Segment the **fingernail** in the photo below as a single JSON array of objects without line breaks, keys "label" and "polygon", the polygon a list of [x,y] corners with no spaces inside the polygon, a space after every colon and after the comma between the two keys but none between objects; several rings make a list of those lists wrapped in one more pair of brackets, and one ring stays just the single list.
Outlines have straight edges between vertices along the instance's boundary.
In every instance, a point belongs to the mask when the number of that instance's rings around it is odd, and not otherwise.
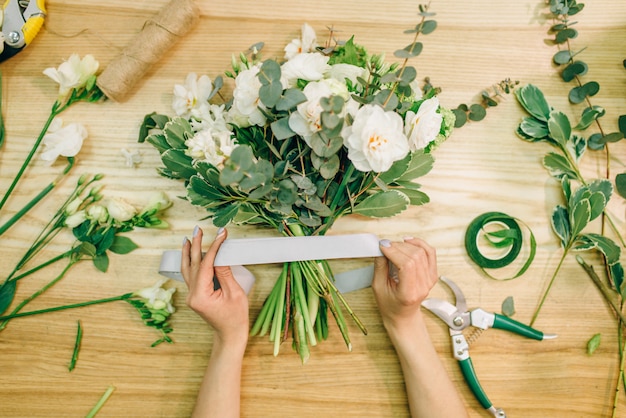
[{"label": "fingernail", "polygon": [[188,240],[189,239],[185,236],[183,239],[182,246],[183,244],[183,247],[187,244]]},{"label": "fingernail", "polygon": [[378,243],[383,247],[391,247],[391,241],[387,239],[383,239]]},{"label": "fingernail", "polygon": [[225,230],[225,228],[224,227],[220,227],[220,229],[219,227],[216,233],[216,238],[217,238],[224,234]]},{"label": "fingernail", "polygon": [[403,239],[405,241],[412,240],[415,238],[411,236],[404,236]]},{"label": "fingernail", "polygon": [[197,236],[200,230],[199,226],[196,225],[193,231],[193,232],[192,236],[195,237]]}]

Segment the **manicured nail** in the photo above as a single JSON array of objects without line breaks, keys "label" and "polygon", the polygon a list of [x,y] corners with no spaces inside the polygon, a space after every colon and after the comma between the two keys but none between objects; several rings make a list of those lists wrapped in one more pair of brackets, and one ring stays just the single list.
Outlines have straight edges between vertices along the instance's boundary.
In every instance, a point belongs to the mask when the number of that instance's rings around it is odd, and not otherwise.
[{"label": "manicured nail", "polygon": [[403,239],[405,241],[412,240],[415,238],[411,236],[404,236]]},{"label": "manicured nail", "polygon": [[182,246],[183,244],[183,247],[187,244],[188,240],[189,239],[185,236],[183,239]]},{"label": "manicured nail", "polygon": [[220,227],[220,229],[219,227],[216,233],[216,238],[217,238],[224,234],[225,230],[225,228],[224,227]]},{"label": "manicured nail", "polygon": [[192,236],[195,237],[197,236],[200,230],[199,226],[196,225],[193,231],[193,232]]},{"label": "manicured nail", "polygon": [[385,248],[391,247],[391,241],[387,239],[383,239],[379,242],[382,247],[387,247]]}]

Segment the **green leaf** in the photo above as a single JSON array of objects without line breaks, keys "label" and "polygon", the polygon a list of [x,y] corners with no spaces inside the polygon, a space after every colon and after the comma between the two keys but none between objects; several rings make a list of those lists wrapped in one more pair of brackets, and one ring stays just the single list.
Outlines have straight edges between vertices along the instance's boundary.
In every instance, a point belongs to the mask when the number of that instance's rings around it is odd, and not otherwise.
[{"label": "green leaf", "polygon": [[606,202],[608,203],[612,195],[613,191],[613,187],[610,181],[605,179],[599,179],[592,182],[587,186],[590,192],[594,193],[599,192],[603,194]]},{"label": "green leaf", "polygon": [[340,166],[340,159],[336,154],[327,159],[324,159],[322,163],[319,168],[320,174],[324,179],[332,179],[338,173]]},{"label": "green leaf", "polygon": [[412,159],[412,155],[408,154],[405,158],[395,161],[389,169],[385,172],[380,174],[378,178],[381,181],[386,184],[389,184],[397,180],[406,173],[408,169]]},{"label": "green leaf", "polygon": [[186,149],[185,142],[186,140],[194,135],[192,127],[186,119],[179,117],[173,119],[164,126],[163,133],[169,145],[173,148]]},{"label": "green leaf", "polygon": [[570,213],[570,218],[571,236],[576,237],[587,225],[590,221],[591,211],[590,203],[588,199],[584,199],[575,203]]},{"label": "green leaf", "polygon": [[553,211],[551,219],[551,223],[553,230],[560,239],[562,244],[563,248],[567,248],[569,246],[572,235],[571,234],[571,230],[569,218],[567,210],[564,206],[557,205]]},{"label": "green leaf", "polygon": [[230,221],[235,217],[239,209],[239,203],[236,202],[225,205],[219,209],[215,211],[215,214],[212,220],[214,225],[217,227],[223,227],[227,226]]},{"label": "green leaf", "polygon": [[161,156],[162,161],[166,167],[170,170],[172,174],[179,178],[188,179],[197,172],[192,167],[192,158],[186,155],[183,150],[175,149],[168,149]]},{"label": "green leaf", "polygon": [[437,22],[433,20],[426,20],[420,25],[418,25],[422,34],[426,35],[433,32],[436,28],[437,26]]},{"label": "green leaf", "polygon": [[415,179],[423,176],[430,172],[434,165],[434,157],[429,153],[425,153],[422,151],[417,151],[411,154],[411,159],[407,169],[402,176],[397,179],[400,181],[411,181]]},{"label": "green leaf", "polygon": [[577,104],[577,103],[581,103],[589,96],[593,96],[598,93],[600,88],[598,82],[591,81],[579,87],[575,87],[570,90],[569,94],[569,98],[570,102]]},{"label": "green leaf", "polygon": [[597,332],[587,343],[587,354],[590,355],[594,354],[594,353],[600,345],[601,341],[601,334]]},{"label": "green leaf", "polygon": [[567,64],[573,57],[572,53],[568,50],[563,50],[558,52],[553,56],[553,60],[556,64],[561,65]]},{"label": "green leaf", "polygon": [[259,90],[259,96],[260,100],[265,106],[269,108],[273,108],[278,103],[281,98],[283,90],[282,85],[280,81],[274,81],[269,84],[260,86],[262,87]]},{"label": "green leaf", "polygon": [[620,132],[615,132],[607,134],[601,137],[598,141],[601,144],[612,143],[620,141],[625,136]]},{"label": "green leaf", "polygon": [[459,108],[457,108],[452,110],[455,116],[455,123],[454,128],[459,128],[463,126],[467,121],[467,116],[466,112]]},{"label": "green leaf", "polygon": [[563,156],[554,152],[550,152],[543,158],[543,164],[545,168],[549,171],[550,175],[556,178],[560,178],[564,175],[571,179],[577,179],[578,177],[576,172],[572,166],[569,160]]},{"label": "green leaf", "polygon": [[146,115],[141,123],[139,132],[138,141],[139,143],[143,143],[149,135],[150,131],[155,128],[162,129],[165,125],[165,123],[169,122],[170,118],[164,115],[160,115],[155,112]]},{"label": "green leaf", "polygon": [[100,271],[104,273],[107,271],[109,264],[109,258],[107,254],[105,253],[101,253],[103,254],[97,254],[93,259],[93,263],[96,268]]},{"label": "green leaf", "polygon": [[400,188],[395,188],[392,190],[396,190],[406,195],[409,199],[410,205],[417,206],[425,204],[430,202],[430,198],[426,193],[416,190],[412,189]]},{"label": "green leaf", "polygon": [[615,180],[616,188],[617,193],[623,198],[626,199],[626,173],[621,173],[616,176]]},{"label": "green leaf", "polygon": [[400,50],[397,50],[394,52],[394,56],[401,59],[407,59],[418,56],[421,52],[423,48],[423,44],[420,42],[416,42],[408,45],[404,48]]},{"label": "green leaf", "polygon": [[291,88],[286,90],[282,94],[282,96],[279,100],[276,105],[276,110],[281,111],[288,111],[294,108],[299,104],[305,102],[307,99],[305,94],[300,90],[295,88]]},{"label": "green leaf", "polygon": [[16,289],[16,280],[11,280],[4,283],[0,288],[0,315],[6,311],[13,301]]},{"label": "green leaf", "polygon": [[289,123],[289,117],[285,117],[275,121],[271,123],[271,127],[273,135],[279,140],[284,140],[294,136],[295,132],[290,128]]},{"label": "green leaf", "polygon": [[542,121],[547,122],[550,115],[551,110],[542,92],[535,85],[529,84],[514,91],[518,101],[530,115]]},{"label": "green leaf", "polygon": [[586,129],[596,120],[601,117],[605,114],[605,109],[600,106],[594,106],[585,108],[582,113],[581,118],[577,125],[573,128],[577,130],[582,130]]},{"label": "green leaf", "polygon": [[626,115],[620,115],[618,119],[618,122],[619,130],[625,137],[626,135]]},{"label": "green leaf", "polygon": [[127,254],[138,248],[138,245],[129,238],[124,236],[120,236],[116,235],[112,244],[109,248],[110,251],[117,254]]},{"label": "green leaf", "polygon": [[596,244],[596,247],[605,257],[608,265],[612,265],[618,262],[620,257],[621,251],[620,247],[611,239],[602,235],[593,233],[589,233],[581,236],[581,238],[587,239]]},{"label": "green leaf", "polygon": [[526,117],[521,122],[518,129],[522,131],[524,135],[530,138],[538,140],[547,139],[549,132],[547,123],[534,117]]},{"label": "green leaf", "polygon": [[339,136],[337,137],[330,137],[326,136],[323,132],[316,132],[311,136],[309,141],[311,148],[315,154],[319,155],[317,156],[328,158],[335,154],[342,148],[343,144],[343,138]]},{"label": "green leaf", "polygon": [[207,208],[221,205],[226,197],[218,188],[207,182],[199,176],[196,175],[191,177],[189,184],[187,186],[187,199],[194,205]]},{"label": "green leaf", "polygon": [[263,63],[257,76],[263,86],[264,86],[274,83],[272,82],[280,81],[281,75],[281,69],[279,64],[275,61],[270,59],[271,60],[267,60]]},{"label": "green leaf", "polygon": [[354,207],[353,213],[359,214],[365,216],[379,218],[391,217],[396,215],[407,209],[410,203],[409,198],[404,194],[397,191],[392,190],[384,192],[379,192],[369,196],[360,203]]},{"label": "green leaf", "polygon": [[515,311],[514,300],[512,296],[508,296],[502,303],[502,306],[501,311],[504,315],[508,317],[512,317],[515,313]]},{"label": "green leaf", "polygon": [[571,126],[568,117],[563,112],[557,111],[552,111],[549,118],[548,123],[548,129],[552,138],[563,147],[565,147],[570,138],[571,134]]},{"label": "green leaf", "polygon": [[587,64],[581,61],[575,61],[568,65],[563,71],[561,75],[563,80],[566,82],[573,80],[576,76],[580,76],[584,75],[588,72],[588,68]]},{"label": "green leaf", "polygon": [[470,107],[468,116],[469,120],[474,121],[479,121],[483,120],[486,116],[486,111],[484,107],[479,104],[472,104]]},{"label": "green leaf", "polygon": [[616,262],[609,267],[609,273],[611,281],[615,287],[620,293],[623,300],[625,295],[626,289],[624,286],[624,268],[620,262]]},{"label": "green leaf", "polygon": [[556,34],[555,40],[557,44],[561,44],[566,42],[570,39],[573,39],[577,37],[578,33],[575,29],[571,28],[567,28],[560,31]]}]

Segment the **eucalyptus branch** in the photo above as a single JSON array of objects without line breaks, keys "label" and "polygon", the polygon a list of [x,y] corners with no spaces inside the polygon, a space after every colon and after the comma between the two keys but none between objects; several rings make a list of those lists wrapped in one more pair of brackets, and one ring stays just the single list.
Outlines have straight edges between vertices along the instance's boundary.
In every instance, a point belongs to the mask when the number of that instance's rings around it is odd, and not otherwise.
[{"label": "eucalyptus branch", "polygon": [[622,325],[622,326],[626,326],[626,316],[622,313],[619,302],[617,301],[618,295],[614,292],[604,283],[600,279],[595,271],[592,266],[588,264],[579,256],[577,256],[576,259],[578,263],[582,266],[602,294],[604,298],[614,311],[618,317]]}]

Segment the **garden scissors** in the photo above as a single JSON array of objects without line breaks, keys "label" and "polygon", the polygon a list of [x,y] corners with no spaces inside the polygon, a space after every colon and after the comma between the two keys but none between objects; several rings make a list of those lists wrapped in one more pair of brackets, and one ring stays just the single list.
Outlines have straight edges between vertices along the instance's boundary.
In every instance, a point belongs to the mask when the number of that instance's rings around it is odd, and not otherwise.
[{"label": "garden scissors", "polygon": [[5,45],[0,57],[0,62],[7,60],[21,51],[26,46],[31,43],[43,25],[46,13],[45,6],[45,0],[6,0],[3,6],[2,32]]},{"label": "garden scissors", "polygon": [[507,414],[500,408],[495,408],[486,395],[477,378],[469,353],[469,344],[462,331],[471,326],[485,330],[492,327],[516,333],[525,337],[537,340],[552,339],[557,337],[553,334],[545,334],[524,324],[502,315],[487,312],[481,309],[468,310],[465,298],[459,287],[449,279],[441,276],[440,280],[452,290],[456,299],[455,305],[443,300],[432,298],[427,299],[422,302],[422,306],[429,310],[448,325],[453,348],[453,354],[460,366],[463,375],[473,393],[482,406],[497,418],[505,418]]}]

